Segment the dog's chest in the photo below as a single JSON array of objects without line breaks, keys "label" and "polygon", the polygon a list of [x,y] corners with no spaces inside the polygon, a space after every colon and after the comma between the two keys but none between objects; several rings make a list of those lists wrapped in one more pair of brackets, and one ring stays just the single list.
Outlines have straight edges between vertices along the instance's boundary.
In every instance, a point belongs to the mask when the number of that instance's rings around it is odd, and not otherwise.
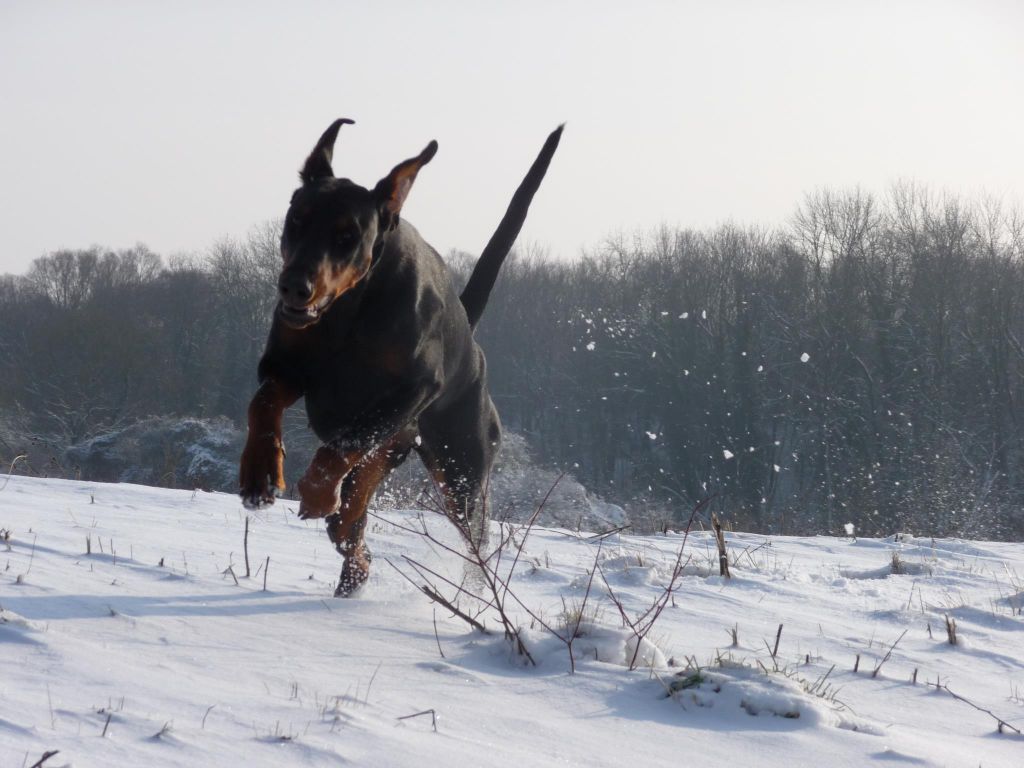
[{"label": "dog's chest", "polygon": [[400,345],[386,333],[376,333],[372,335],[358,335],[309,361],[305,385],[305,405],[311,427],[321,439],[327,441],[374,413],[382,398],[402,383],[406,360]]}]

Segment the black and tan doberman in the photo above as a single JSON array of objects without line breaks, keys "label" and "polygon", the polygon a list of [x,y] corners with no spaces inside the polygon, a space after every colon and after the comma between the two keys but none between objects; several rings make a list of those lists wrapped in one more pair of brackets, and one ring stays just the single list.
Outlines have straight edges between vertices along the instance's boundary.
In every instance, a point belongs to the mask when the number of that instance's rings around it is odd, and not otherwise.
[{"label": "black and tan doberman", "polygon": [[323,443],[298,485],[301,518],[327,518],[327,532],[345,561],[335,596],[347,596],[367,580],[371,556],[363,540],[367,506],[378,484],[415,449],[444,494],[447,513],[464,535],[480,542],[487,525],[482,495],[502,435],[498,415],[488,393],[484,354],[472,337],[502,263],[514,243],[560,139],[562,126],[551,133],[478,261],[462,294],[457,294],[444,261],[399,214],[418,172],[437,152],[433,141],[417,156],[399,164],[371,190],[333,175],[331,160],[339,127],[353,121],[340,119],[327,128],[300,171],[301,186],[294,192],[282,230],[279,296],[266,348],[258,367],[259,387],[248,408],[248,435],[240,465],[240,495],[247,508],[270,504],[285,487],[281,427],[283,411],[303,397],[311,427]]}]

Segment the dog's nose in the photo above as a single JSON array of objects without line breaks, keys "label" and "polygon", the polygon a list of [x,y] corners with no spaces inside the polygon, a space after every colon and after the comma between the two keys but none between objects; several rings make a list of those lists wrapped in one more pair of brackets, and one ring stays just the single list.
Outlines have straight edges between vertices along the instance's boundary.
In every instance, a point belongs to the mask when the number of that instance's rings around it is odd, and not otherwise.
[{"label": "dog's nose", "polygon": [[280,297],[286,304],[295,305],[302,305],[307,303],[313,294],[313,283],[307,276],[293,273],[285,273],[280,276],[278,283]]}]

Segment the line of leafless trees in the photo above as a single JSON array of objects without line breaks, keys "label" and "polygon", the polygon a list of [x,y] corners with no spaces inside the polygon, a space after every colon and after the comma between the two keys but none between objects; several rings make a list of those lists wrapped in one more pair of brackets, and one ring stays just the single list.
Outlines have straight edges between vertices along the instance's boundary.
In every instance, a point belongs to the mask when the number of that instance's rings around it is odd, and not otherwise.
[{"label": "line of leafless trees", "polygon": [[[1024,217],[989,200],[963,201],[902,184],[880,199],[860,191],[809,195],[787,226],[772,230],[724,225],[709,231],[674,229],[614,238],[572,262],[521,254],[507,264],[477,335],[488,356],[492,392],[507,428],[524,434],[541,461],[568,469],[594,492],[628,506],[635,513],[676,518],[713,493],[716,511],[739,527],[785,533],[840,532],[847,522],[866,535],[908,530],[921,534],[1020,537],[1024,529]],[[75,443],[114,427],[155,413],[242,419],[274,299],[277,229],[268,223],[243,240],[218,242],[205,256],[164,262],[149,250],[59,252],[38,259],[26,275],[0,277],[0,405],[8,429]],[[472,256],[451,253],[450,262],[460,277],[472,266]]]}]

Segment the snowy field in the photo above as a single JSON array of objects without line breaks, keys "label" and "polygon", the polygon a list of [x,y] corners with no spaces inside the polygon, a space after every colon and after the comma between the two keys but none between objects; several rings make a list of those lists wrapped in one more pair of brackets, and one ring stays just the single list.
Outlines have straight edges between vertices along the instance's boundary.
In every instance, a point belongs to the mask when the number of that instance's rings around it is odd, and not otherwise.
[{"label": "snowy field", "polygon": [[[298,521],[289,501],[251,517],[249,548],[253,576],[244,579],[244,512],[235,497],[141,487],[12,477],[0,495],[0,592],[0,766],[33,766],[47,751],[60,750],[44,766],[551,766],[1024,766],[1024,692],[1024,545],[899,537],[886,540],[727,535],[733,579],[719,577],[712,535],[694,531],[686,542],[684,574],[639,651],[609,590],[631,620],[664,594],[684,536],[676,533],[645,537],[536,528],[505,552],[499,568],[506,573],[518,553],[510,590],[533,614],[507,600],[535,666],[513,653],[493,616],[481,616],[492,633],[482,634],[430,601],[385,560],[422,583],[403,555],[440,574],[429,578],[449,596],[466,569],[456,556],[406,528],[417,526],[417,512],[379,512],[367,534],[376,559],[370,581],[354,600],[331,598],[340,563],[319,523]],[[572,671],[567,647],[537,622],[569,636],[582,609]],[[444,520],[427,520],[439,541],[456,544],[454,532]],[[956,622],[957,646],[947,641],[946,617]]]}]

